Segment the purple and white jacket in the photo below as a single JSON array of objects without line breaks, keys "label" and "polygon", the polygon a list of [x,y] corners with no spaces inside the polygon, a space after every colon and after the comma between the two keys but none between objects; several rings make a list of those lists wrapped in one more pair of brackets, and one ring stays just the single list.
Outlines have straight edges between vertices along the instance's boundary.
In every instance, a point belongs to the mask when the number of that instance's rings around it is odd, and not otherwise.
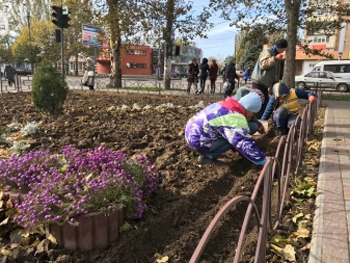
[{"label": "purple and white jacket", "polygon": [[205,151],[210,149],[214,140],[221,138],[225,139],[241,154],[252,162],[258,165],[264,165],[266,162],[266,157],[257,146],[252,138],[249,134],[249,127],[244,114],[245,110],[237,101],[230,97],[228,97],[222,102],[214,103],[207,106],[188,121],[185,130],[185,138],[189,146],[193,149],[199,151]]}]

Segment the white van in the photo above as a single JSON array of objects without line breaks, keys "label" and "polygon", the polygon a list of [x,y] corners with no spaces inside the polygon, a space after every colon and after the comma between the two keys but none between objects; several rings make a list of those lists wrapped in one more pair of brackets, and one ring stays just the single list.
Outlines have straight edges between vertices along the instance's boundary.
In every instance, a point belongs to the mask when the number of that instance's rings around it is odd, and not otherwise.
[{"label": "white van", "polygon": [[346,78],[350,78],[350,60],[331,60],[329,61],[322,61],[316,64],[312,71],[330,71],[334,73],[338,76],[344,77]]}]

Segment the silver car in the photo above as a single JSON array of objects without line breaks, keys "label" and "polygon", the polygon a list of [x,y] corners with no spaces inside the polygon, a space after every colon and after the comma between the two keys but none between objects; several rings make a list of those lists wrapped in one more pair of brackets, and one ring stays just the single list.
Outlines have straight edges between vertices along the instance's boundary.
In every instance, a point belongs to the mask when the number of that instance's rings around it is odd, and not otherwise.
[{"label": "silver car", "polygon": [[300,89],[320,88],[329,89],[335,89],[339,91],[348,91],[349,89],[350,83],[350,79],[337,76],[333,72],[327,71],[313,71],[303,75],[297,76],[295,76],[295,80],[296,86]]}]

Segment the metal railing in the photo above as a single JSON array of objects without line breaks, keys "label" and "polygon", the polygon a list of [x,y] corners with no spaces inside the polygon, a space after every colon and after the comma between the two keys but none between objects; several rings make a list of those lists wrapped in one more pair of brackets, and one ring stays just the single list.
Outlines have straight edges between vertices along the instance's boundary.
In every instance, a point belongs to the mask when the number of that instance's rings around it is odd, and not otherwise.
[{"label": "metal railing", "polygon": [[[191,86],[190,94],[187,94],[187,83],[186,79],[171,80],[171,84],[170,89],[165,89],[163,81],[154,79],[145,80],[133,79],[122,79],[121,88],[113,88],[109,86],[110,80],[107,78],[95,78],[95,83],[94,87],[96,91],[118,92],[129,93],[138,93],[158,95],[168,95],[195,96],[195,85]],[[1,94],[4,92],[27,92],[31,90],[33,76],[21,76],[15,75],[15,84],[10,87],[7,81],[4,77],[1,80]],[[70,79],[66,81],[70,90],[76,90],[89,91],[88,87],[82,85],[80,79]],[[222,79],[218,78],[216,82],[216,87],[215,94],[223,97],[223,86]],[[205,85],[204,94],[201,94],[200,97],[209,97],[216,96],[210,93],[210,81],[208,80]],[[200,86],[198,82],[197,90],[200,90]]]},{"label": "metal railing", "polygon": [[[232,199],[221,208],[209,225],[199,242],[189,262],[192,263],[198,263],[201,256],[213,232],[218,225],[222,217],[234,207],[241,205],[244,207],[248,203],[238,242],[237,247],[232,249],[236,251],[233,262],[238,263],[241,255],[245,237],[248,229],[248,225],[254,212],[256,219],[256,226],[258,229],[258,234],[255,252],[254,263],[261,263],[266,262],[267,238],[267,233],[277,230],[281,222],[283,212],[284,202],[289,192],[289,184],[291,172],[298,173],[301,163],[304,143],[312,129],[313,124],[317,116],[318,109],[321,103],[322,91],[316,91],[318,100],[314,103],[310,103],[306,105],[300,118],[300,115],[290,129],[287,135],[280,138],[274,157],[267,157],[267,162],[260,174],[252,193],[250,197],[240,195]],[[275,215],[272,215],[272,211],[271,207],[273,190],[277,192],[278,200]],[[277,179],[277,189],[273,189],[273,179]],[[260,193],[262,193],[262,202],[257,202]]]}]

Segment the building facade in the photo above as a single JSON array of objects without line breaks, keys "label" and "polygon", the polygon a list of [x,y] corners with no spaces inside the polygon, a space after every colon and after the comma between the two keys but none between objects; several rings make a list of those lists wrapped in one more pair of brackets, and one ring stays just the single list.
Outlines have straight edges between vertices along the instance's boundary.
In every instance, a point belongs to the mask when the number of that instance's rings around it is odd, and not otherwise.
[{"label": "building facade", "polygon": [[[350,59],[350,31],[349,24],[343,23],[342,28],[338,30],[334,30],[334,35],[328,36],[322,32],[316,32],[305,30],[303,31],[304,35],[305,42],[309,43],[309,47],[312,49],[318,49],[330,54],[333,56],[334,60],[344,60]],[[326,58],[321,56],[307,55],[303,52],[299,52],[297,47],[296,58],[296,74],[302,74],[311,71],[314,65],[323,60],[329,60]],[[329,8],[320,8],[312,14],[313,18],[316,18],[320,20],[325,19],[326,17],[333,16]],[[336,5],[337,1],[335,0],[326,0],[327,4],[335,3]],[[350,4],[350,0],[342,0],[342,4]],[[350,14],[344,14],[344,18],[350,19]],[[334,15],[335,20],[337,15],[335,13]]]},{"label": "building facade", "polygon": [[[153,75],[162,76],[164,69],[164,58],[163,49],[151,48],[150,46],[142,45],[131,45],[126,51],[122,51],[120,60],[122,75]],[[200,63],[202,55],[202,50],[194,46],[182,46],[178,48],[178,54],[176,54],[176,46],[174,45],[172,50],[173,52],[171,67],[171,72],[173,76],[186,74],[188,65],[194,57]],[[104,75],[110,74],[110,58],[108,52],[104,52],[98,56],[96,62],[96,73]],[[83,74],[83,68],[86,61],[85,56],[78,56],[78,58],[72,56],[69,60],[69,73],[74,74],[76,66],[79,74]]]},{"label": "building facade", "polygon": [[9,29],[8,20],[4,12],[0,10],[0,36],[3,36],[8,34],[9,33]]}]

